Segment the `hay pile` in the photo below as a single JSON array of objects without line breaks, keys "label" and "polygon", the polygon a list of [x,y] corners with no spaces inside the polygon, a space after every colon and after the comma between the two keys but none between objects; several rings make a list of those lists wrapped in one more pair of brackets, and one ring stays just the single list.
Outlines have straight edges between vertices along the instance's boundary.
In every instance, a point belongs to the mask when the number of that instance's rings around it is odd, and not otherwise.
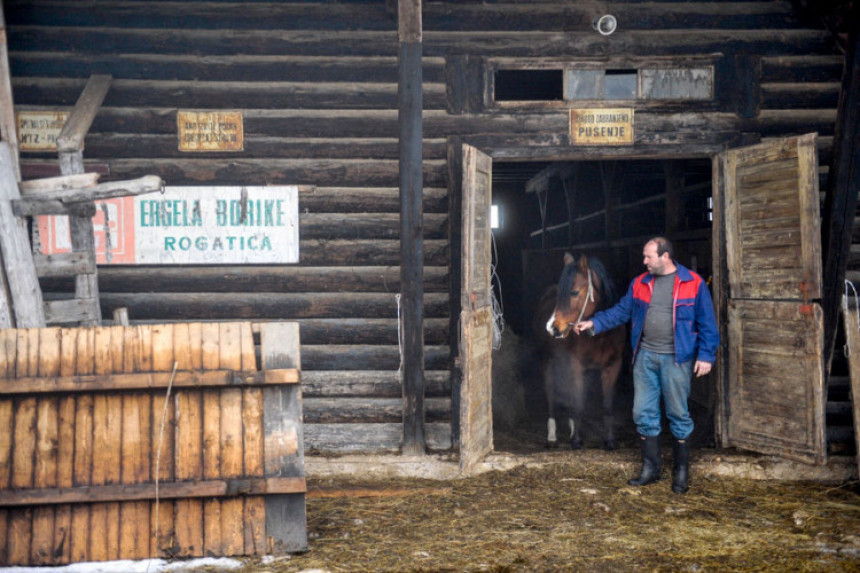
[{"label": "hay pile", "polygon": [[273,562],[249,562],[244,571],[282,573],[316,568],[331,571],[533,571],[560,570],[591,571],[860,571],[860,489],[856,483],[836,486],[710,478],[694,474],[693,488],[685,497],[671,493],[668,480],[643,488],[627,487],[625,481],[635,469],[635,453],[586,451],[556,454],[549,463],[455,481],[391,480],[381,483],[339,480],[311,481],[307,505],[310,552]]}]

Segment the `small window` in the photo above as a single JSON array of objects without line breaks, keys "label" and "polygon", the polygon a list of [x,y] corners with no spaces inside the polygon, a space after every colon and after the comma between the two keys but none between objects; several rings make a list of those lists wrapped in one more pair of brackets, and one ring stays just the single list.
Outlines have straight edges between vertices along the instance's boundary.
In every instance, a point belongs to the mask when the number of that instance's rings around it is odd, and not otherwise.
[{"label": "small window", "polygon": [[637,95],[637,70],[607,70],[605,80],[607,100],[629,100],[636,99]]},{"label": "small window", "polygon": [[501,227],[500,210],[498,205],[494,204],[491,207],[490,219],[491,221],[491,229],[500,229]]},{"label": "small window", "polygon": [[586,69],[566,69],[565,74],[565,92],[564,96],[566,100],[583,100],[587,99],[608,100],[633,100],[637,98],[637,70],[633,69],[602,70]]},{"label": "small window", "polygon": [[554,70],[497,70],[495,74],[495,101],[542,101],[563,100],[563,73],[561,69]]},{"label": "small window", "polygon": [[645,99],[687,99],[706,100],[712,98],[713,90],[713,68],[694,68],[684,69],[679,68],[675,69],[640,69],[641,85],[641,96]]}]

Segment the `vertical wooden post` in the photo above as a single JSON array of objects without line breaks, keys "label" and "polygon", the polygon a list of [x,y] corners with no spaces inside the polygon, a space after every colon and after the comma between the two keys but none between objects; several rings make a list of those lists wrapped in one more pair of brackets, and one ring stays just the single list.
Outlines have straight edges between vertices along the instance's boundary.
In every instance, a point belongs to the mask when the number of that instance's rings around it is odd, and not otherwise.
[{"label": "vertical wooden post", "polygon": [[[304,477],[304,466],[301,387],[297,384],[267,387],[263,389],[264,473],[265,478]],[[307,549],[305,493],[287,494],[267,495],[265,499],[266,515],[266,541],[268,553],[302,552]],[[263,369],[294,368],[301,369],[299,328],[298,323],[285,323],[276,322],[261,324],[261,357]]]},{"label": "vertical wooden post", "polygon": [[[21,181],[18,154],[18,144],[11,83],[11,74],[8,62],[8,53],[6,37],[5,20],[2,5],[2,0],[0,0],[0,140],[7,143],[10,150],[12,166],[16,181]],[[0,328],[9,328],[13,326],[13,312],[11,306],[11,295],[6,277],[6,266],[3,261],[3,254],[0,252]]]},{"label": "vertical wooden post", "polygon": [[15,176],[17,181],[21,180],[19,161],[17,130],[13,102],[13,94],[11,84],[11,73],[9,65],[5,19],[2,7],[2,1],[0,1],[0,139],[8,144],[10,149]]},{"label": "vertical wooden post", "polygon": [[398,0],[399,76],[398,104],[399,114],[399,178],[401,213],[400,235],[401,239],[401,290],[402,338],[403,436],[402,453],[406,455],[424,454],[425,447],[424,404],[423,268],[423,215],[422,194],[423,174],[422,151],[423,136],[422,125],[422,37],[421,0]]},{"label": "vertical wooden post", "polygon": [[[829,373],[834,351],[837,326],[854,222],[858,191],[860,187],[860,61],[858,51],[860,44],[860,34],[856,26],[850,34],[846,52],[846,59],[841,88],[833,146],[833,156],[828,177],[822,230],[824,254],[822,303],[824,316],[824,346],[825,372]],[[860,13],[856,8],[854,14]]]}]

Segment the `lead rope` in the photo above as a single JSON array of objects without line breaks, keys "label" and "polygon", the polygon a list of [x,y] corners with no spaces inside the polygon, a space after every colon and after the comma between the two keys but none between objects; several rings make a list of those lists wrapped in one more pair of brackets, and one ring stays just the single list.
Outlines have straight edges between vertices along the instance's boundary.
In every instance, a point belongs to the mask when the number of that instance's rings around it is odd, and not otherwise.
[{"label": "lead rope", "polygon": [[[173,383],[178,366],[178,361],[174,361],[173,369],[166,393],[164,406],[162,414],[156,457],[155,480],[155,557],[158,557],[159,545],[159,510],[160,506],[159,493],[159,483],[160,463],[163,441],[163,437],[170,397]],[[152,560],[151,558],[147,564],[147,573]]]},{"label": "lead rope", "polygon": [[590,269],[588,272],[587,270],[588,283],[588,287],[586,299],[582,307],[578,318],[576,322],[577,323],[581,322],[583,318],[588,302],[594,302],[592,277]]}]

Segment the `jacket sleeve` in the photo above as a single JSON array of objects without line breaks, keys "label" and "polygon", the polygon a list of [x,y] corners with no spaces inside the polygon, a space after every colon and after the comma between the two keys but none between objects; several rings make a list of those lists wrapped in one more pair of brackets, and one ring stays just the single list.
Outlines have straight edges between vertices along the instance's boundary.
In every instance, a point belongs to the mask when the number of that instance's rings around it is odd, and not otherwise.
[{"label": "jacket sleeve", "polygon": [[698,353],[697,360],[705,362],[714,363],[716,356],[716,352],[719,345],[719,332],[715,316],[713,302],[706,283],[704,281],[700,283],[696,299],[696,310],[695,314],[696,326],[698,333]]},{"label": "jacket sleeve", "polygon": [[591,319],[594,325],[593,330],[593,334],[598,334],[604,331],[610,330],[626,323],[631,318],[634,306],[633,293],[633,285],[635,281],[632,281],[629,286],[627,292],[622,299],[611,308],[595,313]]}]

